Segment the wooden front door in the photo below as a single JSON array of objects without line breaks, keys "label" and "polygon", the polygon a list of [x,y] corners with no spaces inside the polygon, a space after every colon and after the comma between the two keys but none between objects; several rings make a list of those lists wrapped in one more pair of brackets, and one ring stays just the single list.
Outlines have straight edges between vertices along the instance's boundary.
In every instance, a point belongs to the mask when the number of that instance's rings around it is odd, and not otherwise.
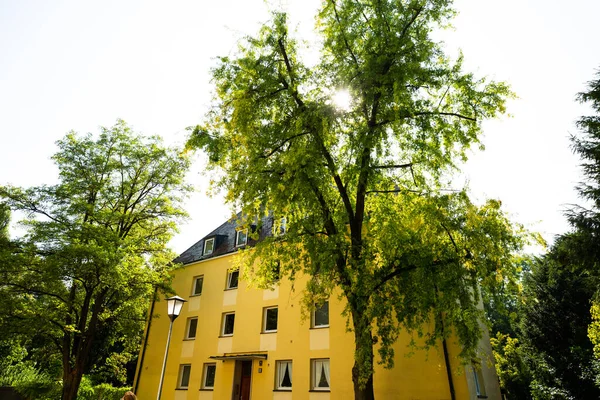
[{"label": "wooden front door", "polygon": [[250,360],[242,361],[237,359],[235,366],[233,391],[232,400],[250,400],[251,390],[252,361]]},{"label": "wooden front door", "polygon": [[251,384],[252,361],[242,361],[242,372],[241,381],[240,400],[250,400]]}]

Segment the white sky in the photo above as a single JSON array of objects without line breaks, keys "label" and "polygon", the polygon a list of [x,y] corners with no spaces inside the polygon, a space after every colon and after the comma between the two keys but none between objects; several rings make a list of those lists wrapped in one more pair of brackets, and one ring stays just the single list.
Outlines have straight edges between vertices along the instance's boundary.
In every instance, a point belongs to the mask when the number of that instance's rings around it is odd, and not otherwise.
[{"label": "white sky", "polygon": [[[111,126],[117,118],[123,118],[138,131],[148,134],[160,134],[169,142],[182,144],[186,138],[185,127],[199,123],[211,99],[210,70],[216,56],[230,54],[241,35],[254,33],[267,18],[267,6],[263,0],[220,0],[134,1],[0,0],[0,184],[30,186],[56,182],[56,171],[49,157],[57,150],[53,143],[71,129],[81,133],[96,132],[98,126]],[[598,41],[600,37],[600,2],[596,0],[575,0],[568,2],[553,0],[459,0],[454,4],[460,13],[454,22],[455,29],[441,35],[452,55],[460,48],[464,51],[466,69],[491,78],[509,82],[519,98],[509,103],[511,117],[484,123],[486,152],[473,154],[464,171],[474,197],[499,197],[516,220],[541,233],[548,240],[569,229],[561,213],[567,205],[579,201],[572,187],[581,179],[577,165],[579,161],[570,151],[568,135],[577,132],[574,123],[579,116],[590,111],[574,101],[576,93],[583,90],[600,64]],[[207,198],[208,178],[202,174],[202,162],[197,162],[189,179],[198,188],[187,207],[191,218],[171,244],[180,253],[225,220],[231,213],[222,198]],[[310,36],[318,0],[282,0],[302,35]]]}]

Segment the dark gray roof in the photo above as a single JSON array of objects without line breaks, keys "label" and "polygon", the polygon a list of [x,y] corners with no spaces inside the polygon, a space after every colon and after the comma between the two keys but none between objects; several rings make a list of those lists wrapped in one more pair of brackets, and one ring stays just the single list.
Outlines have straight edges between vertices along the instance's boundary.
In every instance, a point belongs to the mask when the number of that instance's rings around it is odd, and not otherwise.
[{"label": "dark gray roof", "polygon": [[[208,259],[233,252],[239,248],[235,246],[237,227],[238,227],[241,215],[239,214],[227,221],[208,234],[178,256],[174,261],[176,263],[188,264],[202,260]],[[267,236],[271,234],[273,218],[269,216],[263,218],[259,227],[255,224],[250,227],[253,233],[256,229],[260,229],[258,241],[248,237],[247,246],[252,246]],[[204,245],[206,239],[215,238],[215,246],[212,253],[208,255],[203,255]]]}]

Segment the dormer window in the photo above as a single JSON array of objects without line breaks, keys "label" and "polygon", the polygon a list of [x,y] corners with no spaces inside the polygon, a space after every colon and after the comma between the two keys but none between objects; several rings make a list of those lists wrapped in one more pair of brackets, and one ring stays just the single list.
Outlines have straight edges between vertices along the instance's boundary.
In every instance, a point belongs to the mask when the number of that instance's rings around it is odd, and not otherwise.
[{"label": "dormer window", "polygon": [[273,225],[273,235],[276,236],[280,236],[285,234],[287,229],[287,222],[286,217],[283,217],[278,220],[280,221],[274,220]]},{"label": "dormer window", "polygon": [[236,232],[236,247],[243,246],[247,244],[247,230],[240,230]]},{"label": "dormer window", "polygon": [[280,234],[285,234],[287,229],[287,222],[286,217],[282,217],[280,221]]},{"label": "dormer window", "polygon": [[214,248],[214,244],[215,238],[210,238],[205,240],[204,245],[203,255],[208,255],[213,253]]}]

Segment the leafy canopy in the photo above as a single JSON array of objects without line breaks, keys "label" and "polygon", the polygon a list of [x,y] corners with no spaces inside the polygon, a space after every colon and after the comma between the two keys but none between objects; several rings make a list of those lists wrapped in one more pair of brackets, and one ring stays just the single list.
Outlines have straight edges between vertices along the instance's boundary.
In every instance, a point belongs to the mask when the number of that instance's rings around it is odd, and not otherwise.
[{"label": "leafy canopy", "polygon": [[[265,214],[285,219],[286,235],[279,235],[279,222],[275,222],[274,235],[241,254],[240,263],[249,279],[268,287],[278,275],[293,279],[303,273],[311,277],[304,297],[309,308],[335,292],[346,300],[349,326],[354,329],[356,346],[355,384],[368,385],[372,375],[374,342],[385,365],[393,366],[393,344],[402,328],[423,336],[425,346],[454,333],[462,345],[465,361],[473,356],[480,333],[479,286],[491,294],[500,283],[514,278],[517,267],[513,255],[524,244],[524,231],[507,220],[499,201],[489,201],[480,207],[469,200],[465,190],[447,190],[451,172],[466,158],[470,148],[480,146],[481,122],[505,112],[505,100],[512,95],[506,84],[484,80],[462,70],[462,55],[453,61],[431,37],[432,30],[445,26],[454,12],[449,1],[373,1],[325,0],[316,21],[322,44],[319,63],[311,67],[302,62],[301,44],[288,30],[285,13],[276,13],[257,35],[241,41],[237,54],[222,58],[213,72],[216,100],[204,123],[194,128],[187,145],[207,151],[211,167],[224,172],[217,176],[216,187],[223,189],[234,208],[240,208],[249,225]],[[332,99],[341,88],[348,91],[352,99],[348,109],[338,109]],[[425,329],[426,322],[435,320],[434,329]]]},{"label": "leafy canopy", "polygon": [[63,371],[64,398],[74,398],[82,374],[111,356],[111,350],[118,341],[120,350],[136,348],[144,322],[145,310],[154,287],[164,281],[169,262],[174,258],[166,246],[176,228],[176,221],[185,216],[181,202],[189,189],[184,183],[184,175],[190,162],[176,150],[164,147],[158,137],[144,137],[134,132],[120,119],[112,128],[102,128],[98,136],[70,133],[57,143],[59,150],[53,157],[59,171],[60,182],[56,185],[27,188],[1,187],[0,194],[13,209],[27,213],[28,218],[23,221],[27,233],[15,245],[10,262],[0,264],[1,290],[3,308],[2,331],[8,334],[27,333],[45,338],[62,361]]}]

